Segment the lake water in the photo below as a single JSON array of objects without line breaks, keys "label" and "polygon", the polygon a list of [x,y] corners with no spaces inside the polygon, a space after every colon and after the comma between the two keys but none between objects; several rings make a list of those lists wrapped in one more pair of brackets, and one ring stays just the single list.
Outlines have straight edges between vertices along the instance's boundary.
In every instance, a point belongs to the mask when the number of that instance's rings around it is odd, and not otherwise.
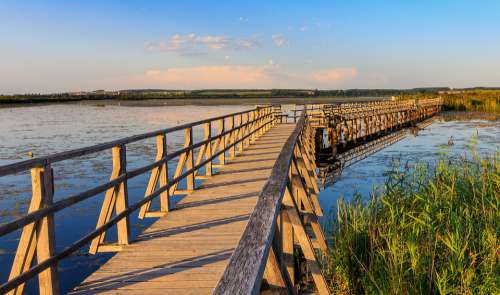
[{"label": "lake water", "polygon": [[[28,159],[28,152],[33,152],[36,157],[99,143],[132,135],[253,108],[251,105],[211,106],[171,106],[137,107],[76,105],[56,105],[10,108],[0,108],[0,166]],[[342,195],[349,199],[355,191],[367,195],[375,184],[384,182],[384,171],[390,168],[391,159],[434,161],[443,152],[459,155],[466,152],[468,142],[474,134],[478,135],[478,150],[485,153],[497,151],[500,146],[500,122],[477,119],[465,121],[449,118],[437,121],[415,136],[409,135],[402,140],[344,170],[341,176],[334,185],[323,190],[320,195],[320,202],[327,217],[330,208],[334,208],[337,198]],[[107,181],[111,171],[110,151],[54,164],[56,200],[60,199]],[[102,200],[102,194],[59,212],[55,216],[56,226],[57,252],[61,250],[94,229]],[[30,200],[30,181],[28,172],[12,176],[0,177],[0,224],[24,215]],[[59,264],[62,293],[68,291],[109,258],[112,254],[87,255],[85,248],[79,253],[64,260]],[[155,155],[154,139],[127,146],[128,169],[132,169],[152,162]],[[0,283],[7,280],[20,233],[15,232],[0,238]],[[146,175],[129,181],[129,198],[132,203],[142,198],[148,179]],[[131,217],[132,235],[136,235],[155,220],[151,219],[139,221],[136,213]],[[183,141],[183,131],[167,136],[169,151],[181,148]],[[442,146],[450,136],[454,137],[454,145],[446,150]],[[28,293],[36,293],[36,279],[28,285]],[[201,139],[202,129],[194,129],[195,142]],[[168,165],[172,170],[175,165]]]}]

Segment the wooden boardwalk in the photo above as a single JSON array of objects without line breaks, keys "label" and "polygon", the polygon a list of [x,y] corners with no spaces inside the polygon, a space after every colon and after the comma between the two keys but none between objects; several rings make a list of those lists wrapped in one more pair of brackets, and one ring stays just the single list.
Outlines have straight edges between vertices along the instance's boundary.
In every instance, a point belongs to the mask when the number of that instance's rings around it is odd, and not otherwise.
[{"label": "wooden boardwalk", "polygon": [[[20,236],[8,280],[0,283],[0,294],[18,295],[23,293],[27,282],[37,278],[40,294],[60,294],[58,263],[85,248],[90,254],[120,251],[73,290],[71,294],[208,294],[223,295],[269,293],[292,294],[307,293],[330,294],[319,260],[328,247],[318,219],[323,214],[318,199],[319,190],[316,164],[324,153],[334,160],[338,151],[348,151],[367,141],[372,141],[428,118],[440,110],[443,101],[438,98],[415,101],[383,101],[374,103],[312,106],[304,106],[299,117],[283,113],[280,106],[259,106],[254,109],[131,136],[108,142],[0,166],[0,177],[22,173],[31,173],[32,199],[25,215],[0,225],[0,238],[19,230]],[[61,199],[54,200],[54,169],[53,164],[105,151],[112,153],[112,172],[108,180],[83,191],[72,192]],[[103,196],[102,205],[95,229],[69,245],[56,244],[55,213],[89,199]],[[156,145],[156,159],[143,167],[127,167],[127,147],[134,143],[150,147],[154,138]],[[140,175],[150,175],[144,198],[131,204],[128,200],[128,181]],[[134,240],[130,240],[130,216],[137,213],[141,218],[162,216]],[[170,152],[167,142],[184,130],[184,146]],[[170,197],[188,192],[188,195],[172,207]],[[192,130],[203,130],[203,138],[195,141]],[[107,231],[116,226],[116,238],[105,238]],[[178,190],[178,184],[185,181],[187,190]],[[194,190],[195,179],[206,179]],[[160,203],[155,212],[150,205],[154,202]],[[175,162],[177,167],[169,173],[169,166]],[[213,176],[212,166],[221,168]],[[297,124],[286,124],[291,118]]]},{"label": "wooden boardwalk", "polygon": [[219,170],[217,174],[209,178],[199,187],[176,204],[175,208],[147,229],[133,242],[103,265],[74,290],[72,294],[94,294],[98,293],[119,294],[211,294],[222,276],[232,254],[238,244],[257,201],[258,196],[269,177],[274,164],[285,142],[293,131],[295,124],[279,124],[263,135],[255,142]]}]

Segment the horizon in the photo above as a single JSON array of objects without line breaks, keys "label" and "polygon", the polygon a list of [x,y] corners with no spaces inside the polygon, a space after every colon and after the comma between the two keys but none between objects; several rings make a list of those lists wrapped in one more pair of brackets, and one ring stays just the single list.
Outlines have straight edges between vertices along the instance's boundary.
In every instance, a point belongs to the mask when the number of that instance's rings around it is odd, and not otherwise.
[{"label": "horizon", "polygon": [[0,3],[0,16],[4,22],[0,29],[0,39],[3,45],[0,51],[0,94],[91,92],[99,88],[109,91],[143,89],[181,90],[226,89],[309,89],[332,90],[361,89],[406,89],[444,87],[455,88],[494,87],[500,84],[500,60],[496,57],[500,49],[500,40],[494,37],[500,29],[500,20],[496,15],[500,8],[498,1],[442,1],[438,3],[428,0],[415,3],[318,1],[314,3],[258,2],[233,4],[228,1],[207,2],[185,1],[181,3],[114,1],[88,1],[81,3],[26,1],[4,1]]},{"label": "horizon", "polygon": [[278,90],[301,91],[311,91],[315,90],[328,92],[329,91],[353,91],[357,90],[362,91],[375,91],[379,90],[384,91],[407,91],[430,90],[435,90],[437,91],[446,89],[449,90],[496,90],[500,89],[500,86],[476,86],[456,88],[445,86],[432,86],[428,87],[400,88],[356,88],[334,89],[303,88],[217,88],[183,89],[162,89],[158,88],[116,89],[103,89],[81,90],[77,90],[62,92],[54,92],[46,93],[38,92],[16,93],[0,93],[0,96],[33,95],[57,95],[64,94],[85,93],[89,94],[100,91],[109,92],[143,91],[145,92],[150,91],[163,91],[167,92],[171,91],[173,92],[177,91],[194,92],[201,91],[199,92],[208,91],[265,91]]}]

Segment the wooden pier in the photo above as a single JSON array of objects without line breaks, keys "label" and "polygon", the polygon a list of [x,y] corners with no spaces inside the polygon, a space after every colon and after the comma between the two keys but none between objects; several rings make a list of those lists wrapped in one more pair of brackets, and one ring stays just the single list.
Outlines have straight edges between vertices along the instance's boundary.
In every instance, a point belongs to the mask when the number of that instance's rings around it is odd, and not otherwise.
[{"label": "wooden pier", "polygon": [[[279,106],[268,106],[131,137],[115,141],[0,167],[0,177],[31,170],[32,186],[32,200],[26,215],[0,226],[0,237],[21,229],[20,240],[8,280],[0,285],[0,293],[22,294],[26,281],[38,277],[40,294],[60,294],[57,265],[59,261],[83,248],[91,254],[102,252],[118,252],[73,290],[72,294],[157,294],[251,294],[264,293],[297,294],[301,292],[329,294],[329,283],[322,273],[320,261],[328,246],[317,218],[323,215],[318,199],[319,183],[316,155],[321,148],[317,138],[327,136],[332,147],[359,148],[358,142],[372,140],[401,126],[428,118],[440,110],[441,100],[425,101],[385,102],[358,104],[302,106],[297,117],[284,114]],[[113,170],[109,181],[54,202],[53,163],[94,154],[106,150],[112,150]],[[95,229],[61,251],[55,251],[54,213],[85,200],[102,197],[100,214]],[[143,167],[127,169],[126,145],[155,137],[157,154],[155,161]],[[144,173],[149,176],[144,199],[129,204],[127,181]],[[143,218],[157,218],[155,222],[136,237],[130,237],[129,217],[136,212]],[[184,147],[175,151],[168,151],[166,143],[171,133],[184,131]],[[193,128],[204,128],[204,138],[198,141],[193,140]],[[117,240],[112,242],[106,234],[111,227],[117,228]],[[177,195],[186,196],[174,205],[172,197]]]}]

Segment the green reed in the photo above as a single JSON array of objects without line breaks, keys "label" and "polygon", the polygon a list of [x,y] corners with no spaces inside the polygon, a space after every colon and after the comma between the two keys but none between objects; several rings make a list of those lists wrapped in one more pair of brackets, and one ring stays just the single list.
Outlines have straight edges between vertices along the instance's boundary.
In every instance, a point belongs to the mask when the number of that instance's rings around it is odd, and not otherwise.
[{"label": "green reed", "polygon": [[336,294],[499,294],[500,278],[500,209],[500,153],[479,158],[474,152],[472,157],[456,159],[443,157],[432,167],[423,163],[416,163],[407,169],[396,163],[384,185],[383,193],[375,191],[365,205],[358,194],[350,204],[341,198],[337,205],[337,213],[333,220],[332,232],[333,246],[325,264],[325,270]]},{"label": "green reed", "polygon": [[434,98],[438,96],[443,98],[443,109],[451,111],[470,111],[494,113],[500,113],[500,90],[468,90],[466,91],[458,91],[455,93],[446,93],[442,94],[426,93],[421,94],[417,93],[403,94],[398,97],[400,99],[419,99]]}]

